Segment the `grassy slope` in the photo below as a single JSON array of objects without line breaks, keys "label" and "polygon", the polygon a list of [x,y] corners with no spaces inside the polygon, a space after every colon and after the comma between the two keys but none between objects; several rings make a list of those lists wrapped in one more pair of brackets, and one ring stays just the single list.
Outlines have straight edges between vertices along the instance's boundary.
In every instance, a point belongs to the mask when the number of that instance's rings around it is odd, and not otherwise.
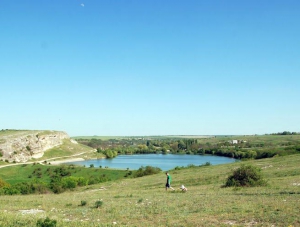
[{"label": "grassy slope", "polygon": [[[173,181],[171,186],[178,188],[182,183],[188,188],[188,192],[182,193],[178,190],[174,192],[166,192],[164,188],[165,180],[165,173],[140,178],[119,180],[81,188],[74,191],[56,195],[51,194],[22,196],[1,196],[0,213],[0,226],[34,226],[38,218],[47,216],[58,221],[58,226],[112,226],[115,221],[118,226],[273,226],[300,226],[300,170],[298,166],[300,161],[300,154],[282,157],[244,162],[261,167],[265,177],[269,182],[269,186],[265,187],[245,188],[236,190],[232,188],[220,188],[232,169],[240,165],[241,163],[202,167],[173,171],[171,173]],[[34,215],[22,215],[20,211],[25,209],[39,209],[45,211]],[[103,200],[103,206],[97,209],[93,207],[97,200]],[[79,206],[82,201],[87,201],[87,206]],[[103,186],[106,190],[101,190]]]},{"label": "grassy slope", "polygon": [[[31,164],[25,165],[19,165],[11,167],[0,169],[0,178],[6,182],[13,185],[20,182],[35,182],[35,181],[39,182],[50,183],[50,179],[49,175],[54,173],[53,171],[62,166],[52,165]],[[119,170],[109,169],[91,168],[87,168],[78,166],[70,167],[69,165],[65,165],[65,169],[73,175],[71,176],[80,177],[84,177],[86,180],[93,176],[98,177],[96,176],[105,175],[109,179],[114,180],[122,178],[126,173],[125,169],[121,171]],[[35,171],[42,174],[41,178],[37,177]]]},{"label": "grassy slope", "polygon": [[84,157],[90,154],[91,153],[95,153],[93,150],[93,148],[80,144],[75,144],[71,142],[69,141],[71,140],[64,140],[63,144],[61,146],[55,147],[46,151],[43,156],[42,158],[38,159],[39,160],[52,159],[56,157],[72,156],[83,153],[83,155],[79,155],[78,157]]},{"label": "grassy slope", "polygon": [[177,135],[173,135],[167,136],[169,135],[151,136],[98,136],[94,135],[96,136],[81,136],[71,137],[74,139],[99,139],[103,140],[118,139],[137,139],[141,138],[152,139],[179,139],[177,140],[184,139],[197,139],[210,138],[214,136],[203,136],[181,135],[183,136]]},{"label": "grassy slope", "polygon": [[251,143],[252,144],[259,144],[264,143],[266,146],[271,145],[281,145],[289,142],[298,143],[299,143],[300,139],[300,135],[250,135],[238,135],[234,136],[219,136],[212,138],[205,138],[197,141],[200,143],[205,143],[210,142],[208,143],[215,144],[221,142],[225,142],[231,140],[243,140]]}]

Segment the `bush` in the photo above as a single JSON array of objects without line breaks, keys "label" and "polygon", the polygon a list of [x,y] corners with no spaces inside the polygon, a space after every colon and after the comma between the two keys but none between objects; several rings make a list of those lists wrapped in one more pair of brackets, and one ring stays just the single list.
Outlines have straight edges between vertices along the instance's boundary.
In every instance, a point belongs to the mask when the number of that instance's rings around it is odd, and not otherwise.
[{"label": "bush", "polygon": [[137,171],[134,176],[136,177],[140,177],[148,175],[156,174],[162,171],[161,170],[161,169],[157,167],[148,166],[144,167],[142,165]]},{"label": "bush", "polygon": [[84,206],[88,203],[86,201],[82,200],[81,202],[81,206]]},{"label": "bush", "polygon": [[26,182],[21,182],[19,183],[18,183],[12,186],[12,187],[16,189],[23,195],[31,194],[35,192],[35,189],[32,183]]},{"label": "bush", "polygon": [[36,183],[38,184],[34,184],[35,193],[44,194],[49,192],[50,191],[46,184],[44,183]]},{"label": "bush", "polygon": [[100,208],[103,204],[104,203],[100,200],[99,200],[95,202],[95,208]]},{"label": "bush", "polygon": [[63,186],[60,178],[54,178],[52,179],[51,180],[50,185],[50,189],[56,194],[58,194],[63,192],[67,189],[63,188]]},{"label": "bush", "polygon": [[124,177],[128,177],[132,175],[132,171],[128,171],[128,173],[127,171]]},{"label": "bush", "polygon": [[88,185],[88,180],[83,177],[78,177],[77,180],[77,185],[80,186],[84,186]]},{"label": "bush", "polygon": [[76,188],[76,187],[78,183],[77,178],[75,177],[69,176],[71,177],[68,177],[62,178],[61,183],[62,183],[62,187],[66,189],[72,189]]},{"label": "bush", "polygon": [[205,162],[207,163],[200,165],[203,166],[211,166],[211,163],[209,162]]},{"label": "bush", "polygon": [[9,184],[2,179],[0,177],[0,188],[9,186]]},{"label": "bush", "polygon": [[21,192],[17,189],[13,187],[9,186],[4,186],[6,187],[0,188],[0,195],[14,195],[21,194]]},{"label": "bush", "polygon": [[63,177],[66,176],[71,176],[71,172],[66,169],[66,167],[62,166],[64,167],[59,167],[54,170],[54,171],[58,177],[59,176]]},{"label": "bush", "polygon": [[37,227],[56,227],[56,225],[57,221],[55,220],[51,220],[51,219],[47,217],[47,218],[43,220],[41,219],[38,220],[36,224]]},{"label": "bush", "polygon": [[225,182],[225,187],[233,187],[231,186],[238,187],[247,187],[262,186],[266,185],[266,183],[263,179],[261,172],[261,169],[258,168],[250,165],[242,165],[241,167],[233,171],[233,174],[228,177],[226,183]]},{"label": "bush", "polygon": [[96,177],[98,176],[92,176],[88,179],[87,184],[90,185],[99,183],[106,182],[112,179],[108,178],[105,174],[101,174],[103,175]]}]

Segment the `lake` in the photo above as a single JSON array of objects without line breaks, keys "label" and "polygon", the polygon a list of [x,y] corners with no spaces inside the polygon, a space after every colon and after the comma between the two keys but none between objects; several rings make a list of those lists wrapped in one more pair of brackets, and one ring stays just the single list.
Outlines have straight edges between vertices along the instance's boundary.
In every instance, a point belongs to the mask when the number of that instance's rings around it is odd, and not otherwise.
[{"label": "lake", "polygon": [[166,154],[167,155],[161,154],[139,154],[135,155],[119,155],[112,159],[97,159],[72,162],[66,164],[72,164],[84,166],[89,167],[92,163],[96,167],[102,166],[102,168],[107,167],[117,169],[125,169],[129,168],[131,170],[136,170],[143,166],[149,166],[158,167],[163,170],[169,170],[174,168],[177,166],[187,166],[191,164],[198,166],[204,164],[208,162],[212,165],[224,164],[228,163],[232,163],[236,161],[236,159],[226,157],[207,155],[190,155],[182,154],[184,155]]}]

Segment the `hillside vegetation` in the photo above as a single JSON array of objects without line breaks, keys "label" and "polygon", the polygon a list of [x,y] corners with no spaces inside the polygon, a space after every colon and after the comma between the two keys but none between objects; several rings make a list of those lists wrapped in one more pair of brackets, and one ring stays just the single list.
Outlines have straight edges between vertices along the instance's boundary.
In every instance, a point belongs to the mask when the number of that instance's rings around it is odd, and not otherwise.
[{"label": "hillside vegetation", "polygon": [[[59,194],[53,194],[1,196],[0,213],[0,226],[35,226],[39,219],[43,220],[47,218],[57,221],[57,226],[145,226],[300,226],[300,170],[299,166],[300,154],[278,157],[256,160],[252,160],[230,164],[214,166],[204,166],[170,171],[173,180],[171,185],[177,190],[173,191],[165,191],[165,185],[166,177],[164,171],[154,175],[130,179],[123,178],[118,180],[104,182],[99,184],[81,187]],[[267,182],[267,186],[259,187],[223,187],[229,175],[242,164],[251,165],[261,170],[262,175]],[[189,189],[184,193],[177,189],[183,184]],[[17,167],[7,167],[12,169]]]},{"label": "hillside vegetation", "polygon": [[80,143],[97,149],[98,153],[102,153],[108,157],[112,158],[119,154],[132,154],[155,153],[190,154],[202,155],[209,154],[230,157],[238,159],[258,159],[272,157],[277,155],[281,156],[300,153],[300,135],[296,133],[284,132],[270,135],[224,136],[179,136],[131,137],[76,137],[76,140]]}]

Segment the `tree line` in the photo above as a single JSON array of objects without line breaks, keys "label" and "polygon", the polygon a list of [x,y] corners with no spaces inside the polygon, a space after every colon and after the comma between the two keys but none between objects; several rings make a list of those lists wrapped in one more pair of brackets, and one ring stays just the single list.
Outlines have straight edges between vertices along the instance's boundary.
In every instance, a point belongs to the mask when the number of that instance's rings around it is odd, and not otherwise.
[{"label": "tree line", "polygon": [[272,133],[269,135],[300,135],[300,133],[295,132],[283,131],[284,132]]},{"label": "tree line", "polygon": [[242,140],[236,140],[236,144],[233,144],[232,141],[224,139],[211,141],[213,140],[193,139],[184,139],[163,138],[159,139],[113,139],[109,140],[93,139],[78,140],[78,142],[97,149],[97,153],[102,153],[109,159],[121,154],[153,154],[157,153],[166,154],[180,154],[203,155],[207,154],[234,158],[239,159],[258,159],[272,157],[276,155],[286,155],[300,153],[300,142],[294,141],[282,141],[279,146],[274,142],[255,141],[253,138],[251,142]]}]

